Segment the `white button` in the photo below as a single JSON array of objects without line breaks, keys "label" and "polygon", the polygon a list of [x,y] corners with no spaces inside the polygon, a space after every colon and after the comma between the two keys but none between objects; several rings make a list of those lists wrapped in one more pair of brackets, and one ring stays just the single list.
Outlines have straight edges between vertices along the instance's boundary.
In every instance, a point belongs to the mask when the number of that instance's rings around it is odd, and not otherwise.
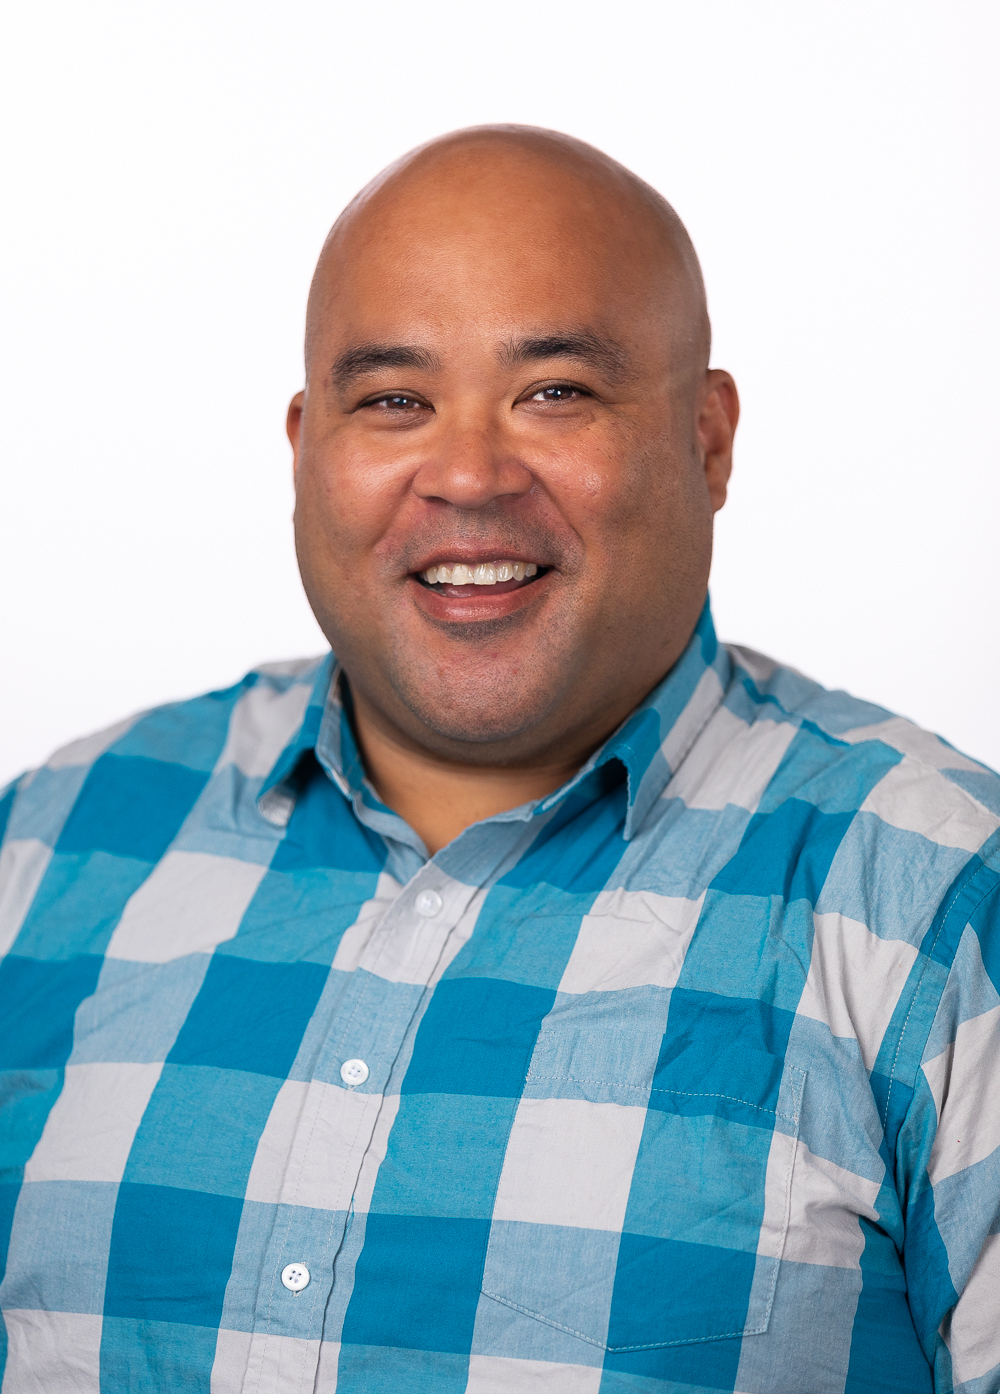
[{"label": "white button", "polygon": [[341,1077],[345,1084],[352,1086],[363,1084],[369,1078],[369,1069],[366,1063],[360,1059],[350,1059],[343,1063],[340,1070]]},{"label": "white button", "polygon": [[304,1289],[310,1283],[310,1274],[308,1269],[303,1263],[289,1263],[281,1272],[281,1282],[287,1289],[296,1294]]},{"label": "white button", "polygon": [[419,915],[426,918],[430,918],[437,915],[443,907],[443,900],[439,893],[432,889],[425,889],[418,894],[415,900],[415,907]]}]

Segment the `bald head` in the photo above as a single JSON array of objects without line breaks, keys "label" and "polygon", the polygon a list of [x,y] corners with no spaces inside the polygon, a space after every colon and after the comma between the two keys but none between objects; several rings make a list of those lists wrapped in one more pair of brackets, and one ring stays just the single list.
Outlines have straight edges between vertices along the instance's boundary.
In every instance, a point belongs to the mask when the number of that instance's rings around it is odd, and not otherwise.
[{"label": "bald head", "polygon": [[597,276],[653,323],[669,356],[672,371],[680,381],[696,381],[708,366],[710,332],[703,281],[694,247],[678,216],[662,196],[626,168],[592,146],[561,133],[526,126],[498,125],[459,130],[415,149],[385,169],[351,201],[332,228],[321,254],[309,295],[306,338],[306,375],[316,372],[315,350],[332,318],[345,310],[345,283],[376,254],[383,263],[394,254],[398,279],[407,278],[420,257],[438,262],[440,273],[455,265],[455,249],[483,247],[482,268],[485,276],[496,253],[520,262],[524,278],[553,278],[553,252],[567,275]]}]

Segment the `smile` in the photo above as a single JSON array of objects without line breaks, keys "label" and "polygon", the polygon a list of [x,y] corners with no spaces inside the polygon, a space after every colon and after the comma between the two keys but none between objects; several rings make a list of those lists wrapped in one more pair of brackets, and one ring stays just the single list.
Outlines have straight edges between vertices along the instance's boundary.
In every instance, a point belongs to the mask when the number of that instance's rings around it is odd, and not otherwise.
[{"label": "smile", "polygon": [[535,577],[539,569],[536,563],[504,561],[494,561],[470,566],[463,563],[449,563],[433,566],[419,573],[420,579],[428,585],[477,586],[497,586],[513,581],[520,583]]}]

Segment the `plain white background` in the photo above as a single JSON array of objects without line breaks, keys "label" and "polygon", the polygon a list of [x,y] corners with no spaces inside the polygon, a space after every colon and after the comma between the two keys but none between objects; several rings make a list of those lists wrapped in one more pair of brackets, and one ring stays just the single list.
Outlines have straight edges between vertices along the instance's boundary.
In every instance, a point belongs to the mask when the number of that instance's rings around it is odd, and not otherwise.
[{"label": "plain white background", "polygon": [[715,333],[714,363],[735,373],[744,405],[731,499],[719,522],[712,592],[720,634],[770,652],[824,681],[904,712],[991,764],[1000,765],[997,629],[1000,499],[995,429],[998,340],[997,66],[1000,6],[914,0],[657,0],[653,3],[351,5],[301,0],[53,1],[12,7],[2,48],[5,216],[0,228],[5,303],[0,521],[0,782],[71,738],[139,708],[234,681],[256,661],[318,651],[324,646],[298,584],[292,545],[289,453],[282,429],[287,399],[302,384],[300,343],[308,279],[327,227],[354,190],[405,149],[454,126],[505,119],[560,128],[601,146],[663,191],[685,219],[703,260]]}]

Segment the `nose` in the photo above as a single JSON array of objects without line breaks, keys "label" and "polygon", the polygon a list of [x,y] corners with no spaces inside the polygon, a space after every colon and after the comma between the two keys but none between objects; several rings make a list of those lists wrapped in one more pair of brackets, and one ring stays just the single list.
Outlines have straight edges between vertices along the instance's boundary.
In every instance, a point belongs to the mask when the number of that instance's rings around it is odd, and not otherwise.
[{"label": "nose", "polygon": [[445,433],[438,436],[427,458],[422,462],[413,479],[412,487],[417,496],[427,501],[440,501],[464,510],[480,509],[500,499],[520,496],[529,492],[534,482],[532,474],[520,460],[499,424],[472,423],[456,424]]}]

